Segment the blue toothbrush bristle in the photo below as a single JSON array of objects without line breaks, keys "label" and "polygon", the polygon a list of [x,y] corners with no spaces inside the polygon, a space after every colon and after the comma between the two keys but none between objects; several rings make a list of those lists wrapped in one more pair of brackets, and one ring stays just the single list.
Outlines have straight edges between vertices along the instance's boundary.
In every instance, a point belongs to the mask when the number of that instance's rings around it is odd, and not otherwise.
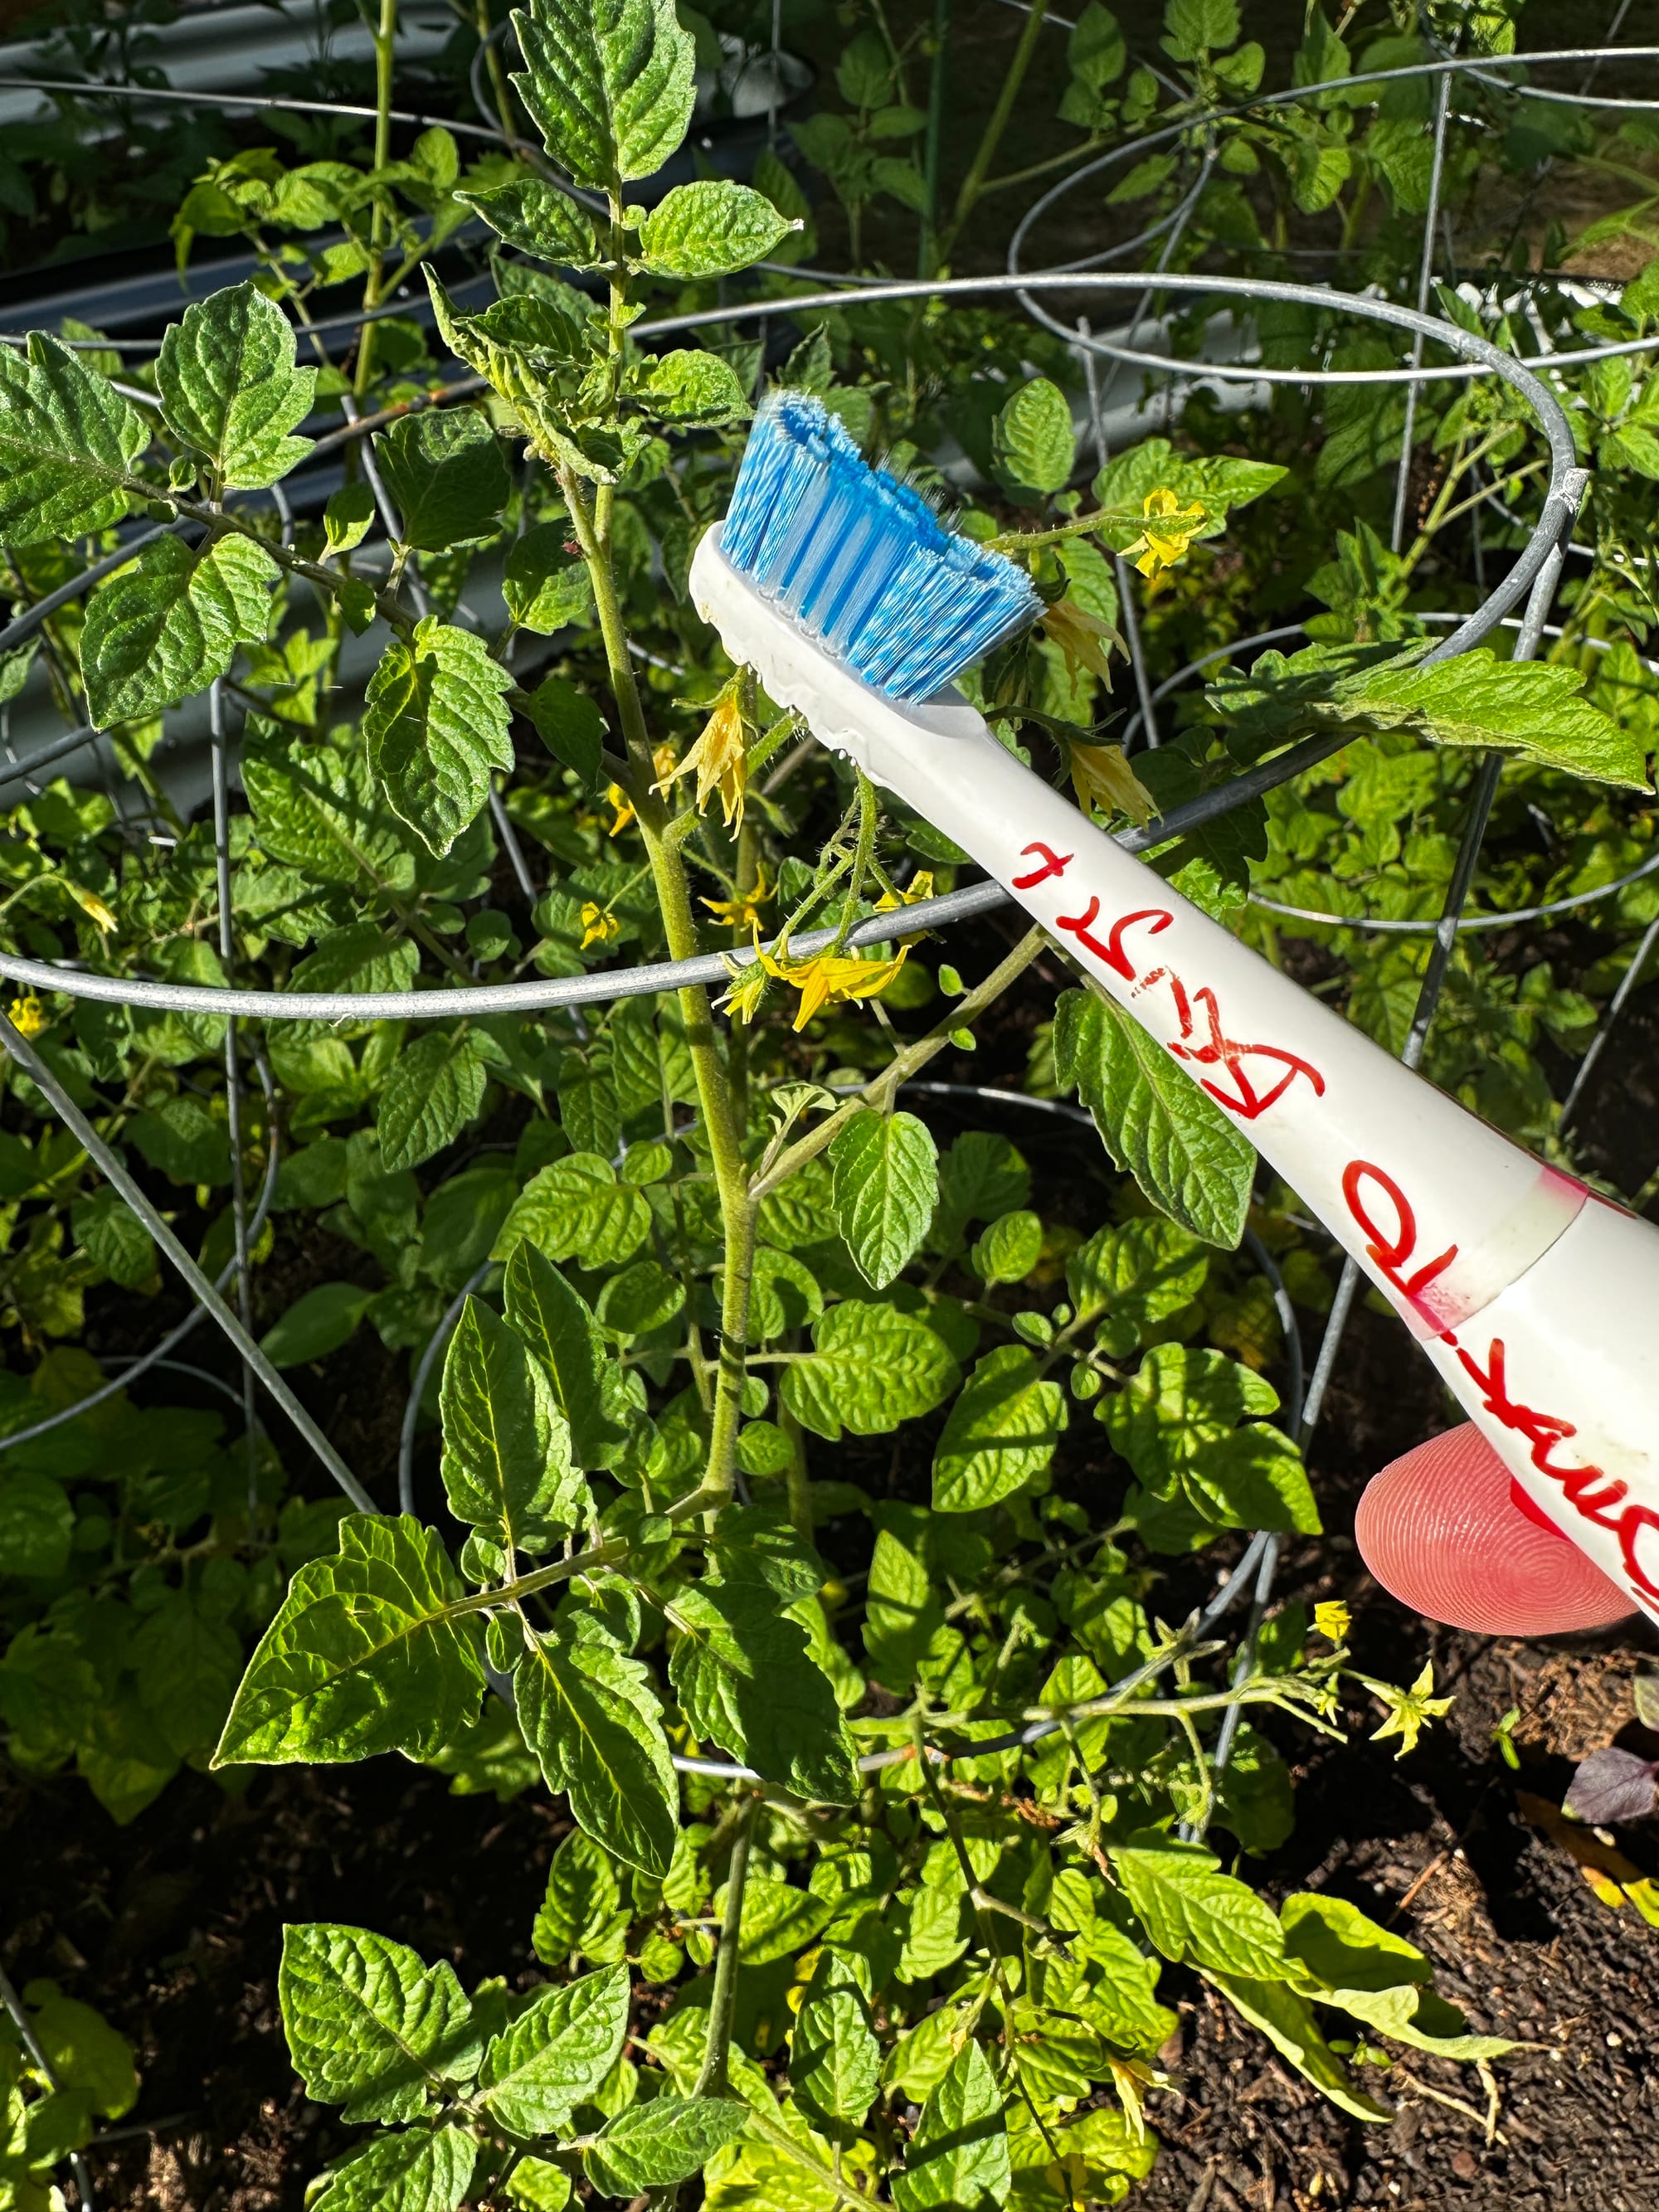
[{"label": "blue toothbrush bristle", "polygon": [[867,465],[842,424],[817,400],[799,392],[784,392],[763,403],[751,430],[720,542],[726,558],[782,611],[865,681],[897,701],[925,699],[1036,617],[1041,603],[1028,577],[1013,562],[951,532],[915,489]]}]

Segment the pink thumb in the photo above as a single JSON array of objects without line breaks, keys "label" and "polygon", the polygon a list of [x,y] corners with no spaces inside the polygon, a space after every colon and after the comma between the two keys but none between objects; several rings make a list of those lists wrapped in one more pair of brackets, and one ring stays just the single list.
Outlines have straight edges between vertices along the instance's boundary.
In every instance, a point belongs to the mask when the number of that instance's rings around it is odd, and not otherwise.
[{"label": "pink thumb", "polygon": [[1536,1636],[1602,1626],[1634,1611],[1629,1597],[1533,1506],[1479,1429],[1468,1423],[1437,1437],[1389,1465],[1369,1483],[1356,1514],[1356,1538],[1367,1567],[1379,1583],[1404,1605],[1431,1619],[1482,1634]]}]

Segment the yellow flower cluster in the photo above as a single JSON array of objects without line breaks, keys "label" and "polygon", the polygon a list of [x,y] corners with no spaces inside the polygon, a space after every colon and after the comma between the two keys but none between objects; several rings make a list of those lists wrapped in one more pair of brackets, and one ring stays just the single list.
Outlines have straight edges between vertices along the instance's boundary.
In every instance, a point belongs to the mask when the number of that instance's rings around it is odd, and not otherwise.
[{"label": "yellow flower cluster", "polygon": [[653,788],[665,792],[678,778],[694,774],[696,777],[696,804],[700,813],[705,810],[711,794],[718,793],[726,827],[741,827],[746,793],[746,731],[739,701],[739,678],[726,687],[698,738],[679,762],[665,773]]},{"label": "yellow flower cluster", "polygon": [[1176,494],[1168,488],[1159,488],[1146,495],[1143,503],[1144,532],[1126,550],[1140,574],[1151,580],[1183,559],[1194,538],[1205,526],[1207,510],[1199,502],[1182,507]]},{"label": "yellow flower cluster", "polygon": [[[824,1007],[878,998],[894,981],[904,964],[911,944],[904,943],[887,959],[869,960],[831,948],[801,960],[793,957],[784,939],[773,948],[762,947],[756,922],[754,963],[738,974],[720,1005],[735,1018],[751,1020],[769,978],[784,981],[801,994],[793,1027],[798,1033]],[[902,892],[887,892],[877,903],[877,911],[893,911],[933,896],[933,879],[930,872],[919,872]]]},{"label": "yellow flower cluster", "polygon": [[583,933],[580,941],[581,949],[586,950],[594,944],[607,944],[617,938],[621,924],[616,915],[592,901],[587,901],[580,909],[580,921]]},{"label": "yellow flower cluster", "polygon": [[701,902],[717,919],[737,929],[752,928],[757,925],[760,908],[769,902],[774,887],[767,884],[763,870],[757,869],[756,884],[748,892],[738,894],[729,900],[723,901],[704,898]]}]

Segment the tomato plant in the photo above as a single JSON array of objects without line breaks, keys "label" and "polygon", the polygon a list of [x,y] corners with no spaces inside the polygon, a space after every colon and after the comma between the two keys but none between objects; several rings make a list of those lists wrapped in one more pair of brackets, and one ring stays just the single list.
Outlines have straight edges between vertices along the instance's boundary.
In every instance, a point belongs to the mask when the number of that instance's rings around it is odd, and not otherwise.
[{"label": "tomato plant", "polygon": [[[1542,475],[1534,414],[1509,384],[1276,386],[1240,413],[1206,393],[1109,452],[1092,356],[1012,310],[928,293],[1008,191],[1111,158],[1104,199],[1171,240],[1164,271],[1280,270],[1309,227],[1385,291],[1409,290],[1429,201],[1576,155],[1586,125],[1480,88],[1508,135],[1459,140],[1431,183],[1429,31],[1313,17],[1282,102],[1231,0],[1170,0],[1156,63],[1092,0],[1069,34],[1057,151],[1000,172],[1042,23],[1036,9],[975,143],[951,142],[939,24],[849,7],[828,102],[732,178],[674,182],[713,21],[659,0],[592,10],[531,0],[486,125],[394,133],[388,11],[372,155],[227,152],[193,179],[173,225],[180,261],[232,238],[254,272],[193,302],[140,362],[88,331],[0,351],[0,533],[14,604],[0,695],[57,703],[66,760],[101,734],[123,775],[115,797],[76,769],[14,805],[0,860],[11,1002],[0,1162],[10,1369],[0,1388],[1,1705],[21,1769],[78,1771],[118,1820],[137,1817],[186,1760],[244,1787],[253,1767],[400,1753],[476,1793],[549,1790],[570,1815],[530,1939],[544,1979],[477,1984],[376,1929],[295,1925],[281,1961],[282,2021],[307,2094],[372,2130],[326,2177],[319,2210],[671,2198],[696,2173],[711,2206],[1116,2203],[1157,2155],[1141,2104],[1171,2032],[1164,1967],[1196,1972],[1345,2112],[1387,2119],[1360,2066],[1370,2036],[1483,2066],[1510,2046],[1471,2031],[1407,1940],[1323,1894],[1267,1900],[1244,1876],[1294,1820],[1287,1744],[1364,1698],[1404,1753],[1447,1700],[1353,1667],[1343,1604],[1256,1608],[1233,1656],[1226,1607],[1321,1516],[1303,1456],[1297,1318],[1331,1305],[1330,1250],[1214,1101],[1071,975],[1053,940],[929,938],[965,856],[805,737],[724,653],[685,594],[691,550],[723,510],[757,392],[805,386],[956,513],[1030,568],[1042,617],[967,680],[1004,743],[1111,824],[1139,825],[1152,866],[1398,1051],[1444,983],[1425,1066],[1494,1124],[1565,1161],[1557,1094],[1651,920],[1647,421],[1648,276],[1595,302],[1540,283],[1528,330],[1495,294],[1440,289],[1442,314],[1508,350],[1629,346],[1556,380],[1593,484],[1544,652],[1423,655],[1529,542]],[[245,1358],[230,1408],[138,1405],[79,1341],[155,1295],[182,1240]],[[1583,936],[1543,959],[1472,933],[1433,966],[1474,791],[1504,761],[1480,886],[1490,914],[1579,901]],[[1265,297],[1253,324],[1262,363],[1378,371],[1398,352],[1331,294],[1329,312]],[[349,1467],[313,1417],[318,1377],[356,1370],[411,1394],[406,1443]],[[975,1044],[1018,1024],[1024,1094],[981,1087],[974,1125],[941,1143],[915,1085],[937,1061],[969,1098]],[[924,272],[912,295],[800,308],[830,235]],[[182,807],[164,774],[166,719],[202,699],[212,742],[213,804]],[[1107,1157],[1079,1192],[1038,1158],[1039,1112],[1092,1118]],[[1196,344],[1212,310],[1177,295],[1159,342]],[[1194,1557],[1219,1545],[1226,1580],[1195,1603]],[[1514,26],[1495,9],[1470,34],[1501,62]]]}]

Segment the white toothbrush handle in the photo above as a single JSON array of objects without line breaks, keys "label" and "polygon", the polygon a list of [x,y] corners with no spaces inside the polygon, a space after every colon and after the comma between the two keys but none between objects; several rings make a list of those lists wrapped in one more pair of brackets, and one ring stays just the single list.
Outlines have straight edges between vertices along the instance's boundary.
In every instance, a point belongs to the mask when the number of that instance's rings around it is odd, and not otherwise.
[{"label": "white toothbrush handle", "polygon": [[954,691],[918,705],[894,702],[831,660],[725,562],[714,530],[701,541],[691,570],[692,598],[734,658],[757,666],[771,697],[801,712],[813,732],[969,853],[1232,1118],[1390,1300],[1535,1504],[1648,1611],[1659,1611],[1659,1234],[1502,1138],[1261,958],[1161,880],[1000,746],[980,715]]}]

